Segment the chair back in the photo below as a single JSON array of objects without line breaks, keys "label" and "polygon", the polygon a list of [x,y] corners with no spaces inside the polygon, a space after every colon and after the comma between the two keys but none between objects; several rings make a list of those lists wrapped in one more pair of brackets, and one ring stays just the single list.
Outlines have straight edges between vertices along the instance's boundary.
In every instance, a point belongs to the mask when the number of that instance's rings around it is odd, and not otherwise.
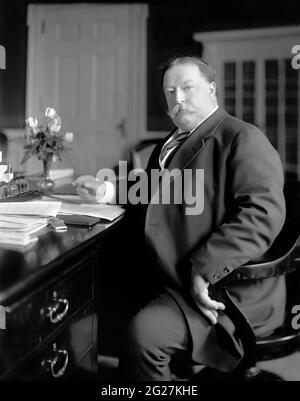
[{"label": "chair back", "polygon": [[162,139],[160,138],[153,138],[149,139],[140,141],[132,150],[131,153],[131,158],[132,168],[145,170],[147,166],[148,161],[152,152],[155,147]]}]

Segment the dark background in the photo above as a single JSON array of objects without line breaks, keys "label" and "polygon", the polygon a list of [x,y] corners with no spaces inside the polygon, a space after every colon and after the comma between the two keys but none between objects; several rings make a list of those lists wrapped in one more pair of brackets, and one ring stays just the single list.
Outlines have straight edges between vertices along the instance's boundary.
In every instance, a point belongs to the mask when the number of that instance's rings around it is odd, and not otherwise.
[{"label": "dark background", "polygon": [[[218,2],[193,0],[175,1],[162,0],[145,2],[141,1],[135,3],[145,3],[149,4],[147,67],[148,71],[147,88],[147,130],[169,130],[169,121],[165,114],[165,107],[161,91],[159,86],[160,76],[159,66],[170,56],[176,53],[180,54],[185,53],[202,55],[202,49],[200,44],[193,41],[192,36],[194,32],[217,30],[253,28],[258,27],[300,24],[300,1],[273,0],[226,1],[221,8]],[[0,127],[11,128],[20,128],[24,127],[25,111],[27,34],[26,20],[27,12],[27,5],[31,3],[82,3],[83,1],[74,0],[66,1],[55,0],[49,1],[9,0],[0,0],[0,44],[6,48],[6,70],[0,70]],[[90,1],[90,3],[134,3],[131,1]]]}]

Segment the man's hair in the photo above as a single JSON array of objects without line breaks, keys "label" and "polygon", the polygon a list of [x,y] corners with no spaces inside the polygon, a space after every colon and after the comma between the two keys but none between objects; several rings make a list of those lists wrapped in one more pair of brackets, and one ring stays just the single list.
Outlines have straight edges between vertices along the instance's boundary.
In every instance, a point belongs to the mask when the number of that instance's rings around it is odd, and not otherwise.
[{"label": "man's hair", "polygon": [[178,65],[191,64],[197,65],[199,69],[201,74],[209,83],[211,82],[215,82],[215,78],[216,76],[215,72],[211,66],[204,60],[201,58],[197,56],[183,56],[177,57],[179,56],[173,56],[164,63],[161,68],[162,72],[161,79],[161,85],[163,88],[163,82],[164,76],[167,71],[173,67]]}]

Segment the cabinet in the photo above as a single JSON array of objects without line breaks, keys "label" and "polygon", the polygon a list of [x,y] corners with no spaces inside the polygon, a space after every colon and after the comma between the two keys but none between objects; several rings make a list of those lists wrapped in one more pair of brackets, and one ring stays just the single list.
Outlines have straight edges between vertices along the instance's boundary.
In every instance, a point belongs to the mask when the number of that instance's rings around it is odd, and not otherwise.
[{"label": "cabinet", "polygon": [[70,227],[66,233],[56,233],[47,227],[40,235],[38,243],[31,249],[23,253],[0,248],[0,258],[3,262],[0,268],[0,302],[5,308],[5,329],[0,330],[0,376],[2,380],[67,380],[85,374],[97,374],[97,318],[95,310],[95,270],[100,268],[101,262],[98,254],[104,245],[110,227],[103,225],[98,225],[90,229]]}]

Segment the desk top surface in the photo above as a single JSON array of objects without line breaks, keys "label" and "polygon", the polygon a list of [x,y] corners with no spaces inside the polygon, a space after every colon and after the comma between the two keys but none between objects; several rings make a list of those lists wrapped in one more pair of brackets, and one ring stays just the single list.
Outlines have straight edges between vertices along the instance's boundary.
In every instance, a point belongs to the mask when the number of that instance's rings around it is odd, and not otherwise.
[{"label": "desk top surface", "polygon": [[44,278],[59,270],[64,265],[67,260],[78,257],[79,253],[89,246],[96,244],[93,250],[97,251],[97,245],[100,245],[105,236],[116,226],[120,218],[118,218],[113,223],[107,224],[97,224],[90,228],[81,228],[69,226],[67,231],[63,232],[55,232],[52,228],[48,226],[38,232],[38,241],[31,247],[24,251],[17,251],[0,246],[0,304],[5,306],[15,301],[20,295],[36,285]]}]

